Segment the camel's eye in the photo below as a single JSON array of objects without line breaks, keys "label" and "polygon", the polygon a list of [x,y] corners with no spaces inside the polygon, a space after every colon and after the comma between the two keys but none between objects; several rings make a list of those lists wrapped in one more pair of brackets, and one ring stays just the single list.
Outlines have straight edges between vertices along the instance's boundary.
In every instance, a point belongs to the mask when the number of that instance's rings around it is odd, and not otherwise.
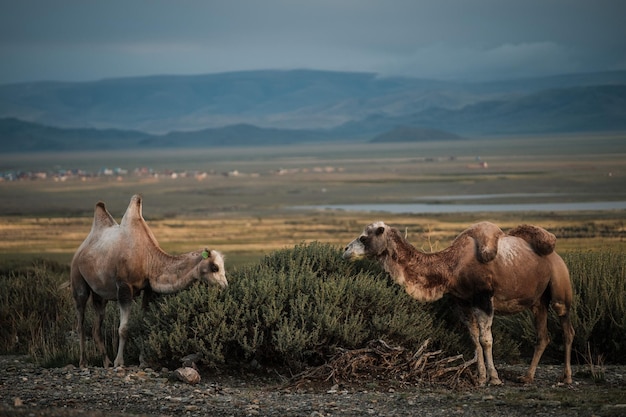
[{"label": "camel's eye", "polygon": [[362,244],[365,244],[367,241],[367,236],[361,236],[360,235],[359,240]]},{"label": "camel's eye", "polygon": [[219,266],[215,264],[211,264],[210,267],[211,272],[215,273],[219,272]]}]

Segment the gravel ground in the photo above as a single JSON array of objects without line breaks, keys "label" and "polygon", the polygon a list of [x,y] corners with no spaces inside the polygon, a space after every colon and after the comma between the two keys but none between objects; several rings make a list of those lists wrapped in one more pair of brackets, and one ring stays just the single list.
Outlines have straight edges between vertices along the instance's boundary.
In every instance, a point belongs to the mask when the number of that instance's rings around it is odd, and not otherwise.
[{"label": "gravel ground", "polygon": [[388,383],[374,382],[351,386],[324,385],[302,389],[286,389],[279,381],[253,375],[239,376],[213,374],[203,370],[201,383],[190,385],[176,380],[171,372],[137,368],[107,369],[92,367],[81,369],[70,365],[63,368],[43,368],[29,362],[26,357],[0,356],[0,416],[87,416],[96,417],[130,415],[157,416],[398,416],[487,416],[492,417],[533,416],[626,416],[626,366],[616,367],[604,366],[604,382],[594,383],[584,366],[574,367],[575,384],[568,386],[556,383],[561,371],[561,366],[543,365],[539,368],[536,382],[532,385],[522,385],[511,381],[525,369],[523,365],[500,365],[499,370],[505,382],[504,386],[451,390],[440,387],[394,386]]}]

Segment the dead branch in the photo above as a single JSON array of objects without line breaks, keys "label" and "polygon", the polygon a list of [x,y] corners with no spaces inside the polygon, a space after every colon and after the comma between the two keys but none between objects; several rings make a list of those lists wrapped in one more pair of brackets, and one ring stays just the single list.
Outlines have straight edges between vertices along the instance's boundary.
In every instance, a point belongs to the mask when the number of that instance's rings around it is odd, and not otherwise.
[{"label": "dead branch", "polygon": [[441,358],[442,350],[431,352],[427,350],[429,340],[424,341],[420,347],[413,353],[400,346],[391,346],[383,340],[376,340],[368,343],[367,347],[353,350],[342,350],[337,354],[326,364],[307,370],[291,379],[287,388],[297,388],[312,383],[360,383],[373,380],[381,380],[406,384],[432,384],[441,385],[451,388],[475,385],[475,378],[469,369],[475,360],[465,362],[462,355]]}]

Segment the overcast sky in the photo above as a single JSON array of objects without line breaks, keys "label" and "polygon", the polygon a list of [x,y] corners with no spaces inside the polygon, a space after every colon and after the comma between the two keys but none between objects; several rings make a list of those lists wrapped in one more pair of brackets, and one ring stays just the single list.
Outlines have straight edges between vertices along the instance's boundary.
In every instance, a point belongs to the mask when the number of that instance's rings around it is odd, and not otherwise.
[{"label": "overcast sky", "polygon": [[195,74],[258,69],[289,69],[302,68],[347,71],[362,71],[427,78],[476,80],[510,78],[580,72],[626,69],[626,0],[195,0],[0,0],[0,84],[38,80],[84,81],[104,78],[164,74]]}]

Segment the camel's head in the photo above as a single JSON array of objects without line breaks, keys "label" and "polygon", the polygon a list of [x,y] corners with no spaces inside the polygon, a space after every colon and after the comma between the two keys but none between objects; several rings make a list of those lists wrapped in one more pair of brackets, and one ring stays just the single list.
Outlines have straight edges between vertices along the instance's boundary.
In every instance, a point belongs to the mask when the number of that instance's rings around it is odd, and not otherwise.
[{"label": "camel's head", "polygon": [[200,279],[209,284],[215,284],[223,288],[227,287],[228,283],[226,278],[224,266],[224,260],[223,255],[219,252],[214,250],[204,249],[201,253],[202,259],[198,267],[200,274]]},{"label": "camel's head", "polygon": [[380,255],[386,250],[386,242],[385,233],[391,228],[383,222],[379,221],[366,226],[362,234],[347,245],[343,254],[343,258],[349,260],[356,260],[365,257],[375,257]]}]

